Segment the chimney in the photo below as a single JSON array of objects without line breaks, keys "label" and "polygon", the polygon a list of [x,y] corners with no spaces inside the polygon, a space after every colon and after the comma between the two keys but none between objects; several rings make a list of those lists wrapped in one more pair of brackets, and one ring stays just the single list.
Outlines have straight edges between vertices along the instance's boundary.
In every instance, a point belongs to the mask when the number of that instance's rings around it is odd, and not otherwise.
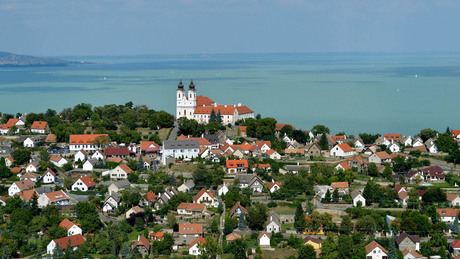
[{"label": "chimney", "polygon": [[297,162],[297,166],[301,165],[299,164],[301,163]]},{"label": "chimney", "polygon": [[242,106],[241,105],[241,103],[238,103],[238,107]]},{"label": "chimney", "polygon": [[223,106],[226,107],[227,107],[227,105]]},{"label": "chimney", "polygon": [[232,105],[235,107],[236,107],[236,105]]}]

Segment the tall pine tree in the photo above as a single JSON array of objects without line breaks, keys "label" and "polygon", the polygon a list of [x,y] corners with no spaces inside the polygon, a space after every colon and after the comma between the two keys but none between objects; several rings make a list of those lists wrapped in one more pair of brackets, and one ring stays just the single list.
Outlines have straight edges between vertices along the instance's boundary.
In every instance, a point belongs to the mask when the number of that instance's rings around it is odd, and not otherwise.
[{"label": "tall pine tree", "polygon": [[452,229],[452,233],[457,234],[460,232],[460,229],[458,217],[455,217],[455,218],[451,231]]},{"label": "tall pine tree", "polygon": [[218,122],[221,126],[222,122],[222,118],[221,113],[219,108],[217,115],[216,116],[216,122]]},{"label": "tall pine tree", "polygon": [[302,232],[305,227],[305,214],[302,206],[301,203],[299,203],[296,209],[295,215],[295,219],[294,226],[296,228],[297,232]]},{"label": "tall pine tree", "polygon": [[398,258],[397,255],[395,244],[395,239],[393,238],[391,238],[390,241],[388,253],[388,259],[396,259]]},{"label": "tall pine tree", "polygon": [[241,213],[239,217],[238,229],[240,229],[242,231],[246,229],[246,227],[245,214],[243,213]]}]

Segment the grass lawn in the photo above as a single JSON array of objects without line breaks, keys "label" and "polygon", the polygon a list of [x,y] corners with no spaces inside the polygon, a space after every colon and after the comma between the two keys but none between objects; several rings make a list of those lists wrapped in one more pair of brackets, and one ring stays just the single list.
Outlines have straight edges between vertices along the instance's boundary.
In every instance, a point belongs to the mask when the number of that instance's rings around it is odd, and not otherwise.
[{"label": "grass lawn", "polygon": [[174,165],[171,167],[171,171],[178,172],[189,172],[191,173],[197,169],[197,165],[195,164],[176,164],[178,165]]},{"label": "grass lawn", "polygon": [[295,214],[296,208],[294,207],[281,206],[277,206],[277,207],[271,209],[274,210],[276,213],[281,214]]},{"label": "grass lawn", "polygon": [[270,259],[281,258],[285,258],[291,256],[297,257],[298,254],[296,250],[291,248],[292,249],[286,248],[278,248],[274,251],[264,251],[263,249],[263,257],[264,259],[268,258]]},{"label": "grass lawn", "polygon": [[129,232],[128,238],[130,241],[137,240],[139,234],[143,234],[144,232],[144,230],[138,232],[136,229],[132,229],[134,230],[130,233]]},{"label": "grass lawn", "polygon": [[455,186],[448,184],[450,183],[444,182],[442,183],[432,183],[433,185],[434,186],[443,188],[441,187],[453,187]]},{"label": "grass lawn", "polygon": [[281,228],[282,230],[293,229],[294,227],[294,223],[288,223],[286,224],[282,224]]}]

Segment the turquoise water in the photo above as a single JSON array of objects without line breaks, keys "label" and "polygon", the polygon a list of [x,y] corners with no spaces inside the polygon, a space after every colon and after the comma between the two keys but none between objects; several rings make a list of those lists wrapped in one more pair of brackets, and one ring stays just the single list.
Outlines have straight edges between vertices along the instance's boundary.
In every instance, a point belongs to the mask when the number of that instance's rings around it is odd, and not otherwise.
[{"label": "turquoise water", "polygon": [[5,113],[28,112],[44,112],[48,107],[59,111],[83,102],[96,106],[108,104],[123,104],[131,100],[136,104],[147,104],[150,108],[175,113],[175,92],[180,77],[187,86],[190,78],[194,79],[198,94],[208,96],[219,104],[244,104],[263,116],[275,117],[280,123],[290,123],[299,128],[308,129],[317,124],[325,124],[335,133],[343,131],[349,134],[364,132],[377,133],[400,133],[412,136],[422,129],[430,127],[442,131],[448,127],[460,129],[460,121],[457,114],[458,92],[460,88],[460,53],[374,54],[350,53],[325,53],[321,54],[248,54],[169,56],[93,57],[62,57],[69,60],[89,61],[95,64],[64,67],[20,68],[0,68],[0,111]]}]

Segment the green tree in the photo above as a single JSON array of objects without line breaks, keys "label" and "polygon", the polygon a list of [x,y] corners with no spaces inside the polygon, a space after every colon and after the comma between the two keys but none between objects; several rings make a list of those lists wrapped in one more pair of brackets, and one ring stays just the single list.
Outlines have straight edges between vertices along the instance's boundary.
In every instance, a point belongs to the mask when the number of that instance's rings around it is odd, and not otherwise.
[{"label": "green tree", "polygon": [[452,229],[452,233],[457,234],[460,232],[460,228],[459,224],[458,217],[455,217],[455,218],[451,231]]},{"label": "green tree", "polygon": [[255,204],[255,205],[248,209],[247,221],[248,227],[254,230],[262,230],[264,226],[264,224],[267,219],[267,208],[264,204],[258,203]]},{"label": "green tree", "polygon": [[327,127],[323,125],[318,125],[320,124],[313,126],[313,129],[312,127],[311,131],[315,136],[319,134],[325,134],[323,133],[330,134],[330,129]]},{"label": "green tree", "polygon": [[241,213],[239,217],[238,228],[238,229],[242,231],[246,229],[246,225],[245,214],[243,213]]},{"label": "green tree", "polygon": [[214,217],[214,218],[211,224],[211,232],[214,233],[218,233],[219,231],[219,219],[218,217]]},{"label": "green tree", "polygon": [[337,203],[339,200],[339,193],[337,188],[335,189],[334,190],[332,196],[332,198],[333,202]]},{"label": "green tree", "polygon": [[11,154],[15,161],[15,163],[19,165],[28,163],[31,158],[31,151],[28,149],[21,148],[14,150]]},{"label": "green tree", "polygon": [[434,142],[439,151],[450,153],[458,149],[457,142],[448,134],[440,134],[436,139]]},{"label": "green tree", "polygon": [[383,176],[388,179],[391,177],[392,173],[392,171],[390,167],[388,166],[386,166],[383,172]]},{"label": "green tree", "polygon": [[336,243],[331,235],[327,235],[329,236],[322,242],[321,249],[322,254],[321,258],[330,259],[334,259],[338,258],[339,255],[338,250],[338,244]]},{"label": "green tree", "polygon": [[422,201],[427,204],[440,203],[441,203],[446,201],[446,195],[444,191],[442,191],[442,189],[438,187],[431,187],[426,190],[422,197]]},{"label": "green tree", "polygon": [[50,154],[46,151],[48,150],[41,150],[40,153],[40,157],[41,161],[48,162],[50,158]]},{"label": "green tree", "polygon": [[324,199],[326,203],[330,203],[331,201],[331,194],[329,189],[328,189],[325,195],[325,198]]},{"label": "green tree", "polygon": [[243,259],[247,258],[246,253],[248,247],[247,243],[244,239],[240,238],[238,239],[237,239],[228,243],[226,250],[226,254],[227,253],[233,254],[234,258],[237,259]]},{"label": "green tree", "polygon": [[373,217],[369,215],[367,215],[360,219],[359,219],[356,225],[357,230],[365,234],[371,235],[371,234],[375,233],[376,229],[376,225],[375,221]]},{"label": "green tree", "polygon": [[141,173],[145,171],[144,163],[142,155],[140,155],[138,159],[137,167],[137,171]]},{"label": "green tree", "polygon": [[342,221],[340,225],[340,232],[344,234],[350,234],[353,230],[353,224],[350,217],[348,215],[344,215],[342,219]]},{"label": "green tree", "polygon": [[301,203],[298,203],[295,213],[295,218],[294,226],[298,233],[304,230],[305,226],[305,214],[302,206]]},{"label": "green tree", "polygon": [[327,137],[327,135],[326,134],[322,134],[319,142],[319,146],[320,146],[322,150],[328,150],[329,148],[329,143]]},{"label": "green tree", "polygon": [[353,240],[351,236],[347,235],[340,235],[338,238],[338,258],[345,259],[352,258],[353,256]]},{"label": "green tree", "polygon": [[421,130],[420,135],[421,139],[422,137],[423,142],[424,142],[431,138],[435,137],[438,132],[435,130],[433,130],[429,128]]},{"label": "green tree", "polygon": [[298,251],[298,257],[296,258],[303,259],[310,259],[317,258],[316,255],[316,253],[314,247],[308,244],[304,245],[302,245]]},{"label": "green tree", "polygon": [[222,250],[219,243],[218,243],[216,239],[211,236],[206,237],[206,242],[207,243],[203,244],[200,243],[199,248],[200,253],[201,251],[201,255],[198,258],[211,259],[217,258],[217,256],[222,254]]},{"label": "green tree", "polygon": [[391,238],[389,242],[388,259],[396,259],[398,258],[396,253],[395,240],[394,238]]},{"label": "green tree", "polygon": [[375,163],[369,163],[368,168],[368,175],[373,176],[378,176],[379,174],[377,166]]}]

